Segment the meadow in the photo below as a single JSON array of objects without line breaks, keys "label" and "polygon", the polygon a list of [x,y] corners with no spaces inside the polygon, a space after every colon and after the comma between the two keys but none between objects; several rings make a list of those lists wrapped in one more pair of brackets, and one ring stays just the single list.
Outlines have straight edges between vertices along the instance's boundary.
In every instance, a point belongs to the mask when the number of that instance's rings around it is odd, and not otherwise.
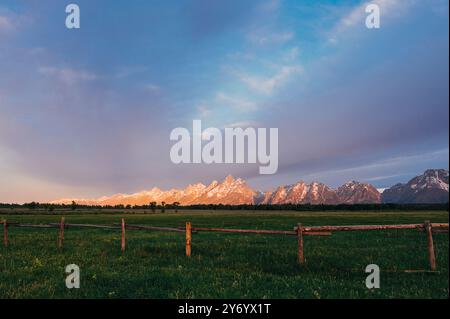
[{"label": "meadow", "polygon": [[[9,227],[10,247],[0,247],[0,298],[449,298],[449,241],[448,234],[434,234],[438,271],[429,273],[426,234],[417,230],[399,230],[335,232],[329,237],[305,237],[305,249],[306,265],[300,266],[297,262],[297,240],[295,236],[250,234],[208,233],[193,233],[192,254],[189,258],[185,256],[185,233],[127,230],[126,252],[121,253],[121,230],[82,229],[66,228],[64,245],[61,251],[57,249],[58,229],[36,229]],[[192,222],[192,227],[210,227],[291,230],[299,221],[304,225],[344,225],[422,223],[427,220],[434,222],[448,222],[448,211],[418,212],[311,212],[276,211],[242,211],[168,210],[163,213],[117,212],[55,212],[51,214],[7,214],[0,212],[0,220],[34,223],[59,222],[63,213],[67,223],[114,224],[124,217],[127,223],[157,226],[184,227],[186,221]],[[65,285],[65,265],[76,263],[81,269],[81,289],[67,289]],[[367,289],[365,267],[373,263],[379,265],[381,272],[379,289]]]}]

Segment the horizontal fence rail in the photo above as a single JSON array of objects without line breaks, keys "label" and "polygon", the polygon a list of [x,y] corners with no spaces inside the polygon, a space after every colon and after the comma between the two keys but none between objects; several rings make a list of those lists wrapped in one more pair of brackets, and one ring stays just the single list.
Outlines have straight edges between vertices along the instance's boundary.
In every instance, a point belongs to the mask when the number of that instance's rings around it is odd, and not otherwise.
[{"label": "horizontal fence rail", "polygon": [[[269,230],[242,229],[232,229],[212,228],[208,228],[194,227],[190,230],[200,232],[212,232],[235,233],[261,234],[284,235],[290,235],[295,236],[297,235],[296,231]],[[331,236],[331,232],[326,232],[310,231],[303,234],[309,236]]]},{"label": "horizontal fence rail", "polygon": [[125,219],[121,218],[121,223],[115,223],[111,225],[84,224],[72,223],[66,223],[64,217],[62,217],[60,223],[34,224],[7,221],[3,220],[4,247],[9,247],[9,227],[35,228],[38,229],[59,229],[57,245],[60,250],[63,246],[65,229],[75,228],[115,230],[121,231],[121,250],[124,254],[126,246],[126,230],[141,231],[156,231],[185,233],[186,241],[186,256],[190,258],[191,252],[192,234],[200,232],[234,233],[249,234],[272,235],[279,235],[296,236],[298,244],[298,261],[301,265],[305,263],[304,246],[304,236],[331,236],[332,232],[349,231],[390,230],[396,229],[401,230],[415,229],[427,233],[427,244],[430,267],[432,271],[436,271],[436,260],[432,233],[449,233],[449,223],[433,223],[426,221],[421,224],[362,225],[332,226],[304,226],[300,223],[294,227],[293,231],[281,230],[247,229],[193,227],[190,222],[186,222],[186,227],[163,227],[155,226],[126,224]]},{"label": "horizontal fence rail", "polygon": [[125,227],[126,229],[135,230],[143,230],[156,231],[175,232],[185,232],[185,230],[181,228],[167,227],[148,226],[146,225],[138,225],[126,224]]},{"label": "horizontal fence rail", "polygon": [[[425,228],[424,224],[401,224],[399,225],[362,225],[340,226],[317,226],[303,227],[303,231],[347,231],[368,230],[377,230],[400,229],[423,229]],[[443,223],[431,223],[431,227],[436,228],[449,228],[449,224]],[[297,228],[295,226],[294,230]]]}]

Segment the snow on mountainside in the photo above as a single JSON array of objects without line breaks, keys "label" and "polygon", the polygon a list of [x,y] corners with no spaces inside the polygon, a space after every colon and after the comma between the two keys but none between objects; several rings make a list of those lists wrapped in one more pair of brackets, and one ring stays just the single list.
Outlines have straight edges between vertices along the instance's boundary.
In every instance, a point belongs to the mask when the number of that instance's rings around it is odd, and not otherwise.
[{"label": "snow on mountainside", "polygon": [[69,204],[73,201],[79,204],[90,205],[147,205],[153,201],[159,203],[164,202],[169,203],[178,202],[182,205],[203,204],[226,204],[230,205],[249,204],[335,204],[380,203],[380,194],[372,185],[355,182],[348,182],[335,190],[322,183],[315,182],[308,184],[302,181],[295,184],[278,187],[275,191],[262,193],[251,188],[243,179],[227,176],[222,182],[214,181],[208,186],[201,183],[190,185],[183,189],[174,189],[163,191],[155,187],[150,190],[128,195],[124,194],[118,194],[108,197],[103,197],[96,199],[63,199],[52,202]]},{"label": "snow on mountainside", "polygon": [[227,176],[222,183],[213,181],[208,187],[200,183],[192,185],[188,185],[185,189],[172,189],[167,191],[163,191],[158,188],[153,188],[149,191],[144,191],[130,195],[122,194],[118,194],[108,197],[102,197],[98,199],[60,199],[51,203],[61,203],[68,204],[74,201],[79,204],[84,205],[116,205],[120,204],[127,205],[147,205],[153,201],[159,203],[164,202],[169,203],[178,202],[182,205],[201,204],[228,204],[232,205],[247,204],[254,204],[254,199],[257,198],[258,193],[248,186],[246,182],[239,178],[235,179],[231,176]]},{"label": "snow on mountainside", "polygon": [[447,203],[449,196],[449,170],[439,169],[426,170],[424,174],[411,179],[407,184],[397,184],[381,193],[370,184],[354,181],[348,182],[334,190],[323,183],[314,182],[309,184],[301,181],[291,185],[280,186],[273,191],[261,192],[252,189],[243,179],[227,176],[222,182],[214,181],[208,186],[201,183],[189,185],[183,189],[173,189],[164,191],[156,187],[148,190],[133,194],[118,194],[110,196],[106,196],[96,199],[63,199],[52,202],[69,204],[73,201],[79,204],[94,205],[147,205],[153,201],[159,203],[164,202],[169,203],[178,202],[182,205],[203,204],[226,204],[231,205],[250,204],[364,204],[385,202],[386,203]]},{"label": "snow on mountainside", "polygon": [[273,193],[266,193],[262,204],[284,204],[288,203],[297,204],[337,204],[339,200],[334,190],[331,189],[324,184],[315,182],[310,184],[309,185],[302,181],[292,185],[278,187]]},{"label": "snow on mountainside", "polygon": [[369,184],[361,183],[356,181],[352,181],[344,184],[337,189],[337,195],[339,198],[341,203],[349,204],[353,204],[357,203],[359,204],[376,203],[381,203],[381,195],[377,189],[373,186]]},{"label": "snow on mountainside", "polygon": [[448,170],[442,169],[428,169],[423,174],[415,177],[405,184],[397,184],[386,190],[382,193],[382,202],[387,203],[447,203],[449,200],[449,174]]},{"label": "snow on mountainside", "polygon": [[239,178],[235,179],[231,176],[227,176],[223,182],[219,184],[216,180],[199,196],[191,203],[196,204],[227,204],[231,205],[248,204],[254,204],[254,199],[257,194],[257,192],[248,186],[246,182]]}]

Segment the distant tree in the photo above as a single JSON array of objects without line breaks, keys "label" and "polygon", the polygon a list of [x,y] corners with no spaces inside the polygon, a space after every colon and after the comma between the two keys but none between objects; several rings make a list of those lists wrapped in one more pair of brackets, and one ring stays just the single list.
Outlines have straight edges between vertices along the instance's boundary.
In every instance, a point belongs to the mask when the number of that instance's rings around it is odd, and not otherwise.
[{"label": "distant tree", "polygon": [[154,213],[156,208],[157,204],[155,201],[151,201],[153,202],[150,202],[150,207],[153,213]]},{"label": "distant tree", "polygon": [[72,201],[71,206],[71,208],[73,211],[76,210],[77,206],[78,206],[76,202],[74,201]]},{"label": "distant tree", "polygon": [[173,202],[172,206],[174,207],[176,213],[177,211],[178,213],[178,206],[181,204],[178,202]]},{"label": "distant tree", "polygon": [[161,202],[162,210],[161,208],[161,213],[165,213],[165,208],[166,204],[165,201],[163,201]]},{"label": "distant tree", "polygon": [[132,207],[129,203],[127,206],[126,204],[126,209],[131,209]]},{"label": "distant tree", "polygon": [[39,207],[39,203],[33,201],[33,202],[26,204],[26,205],[28,208],[33,210]]}]

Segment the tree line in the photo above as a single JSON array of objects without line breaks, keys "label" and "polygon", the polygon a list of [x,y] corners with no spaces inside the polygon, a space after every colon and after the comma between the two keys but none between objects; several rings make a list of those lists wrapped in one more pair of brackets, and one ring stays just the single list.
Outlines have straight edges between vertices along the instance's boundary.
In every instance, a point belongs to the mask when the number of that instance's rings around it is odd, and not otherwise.
[{"label": "tree line", "polygon": [[50,212],[57,210],[106,210],[110,209],[123,210],[148,210],[152,212],[159,212],[163,213],[167,210],[219,210],[253,210],[257,211],[261,210],[302,211],[412,211],[436,211],[449,210],[449,203],[437,204],[395,204],[391,203],[375,204],[342,204],[336,205],[314,204],[269,204],[271,205],[261,204],[256,205],[248,204],[238,205],[210,204],[182,205],[178,202],[169,203],[163,202],[158,203],[153,201],[145,205],[122,205],[124,204],[102,206],[98,205],[86,205],[78,204],[74,201],[70,204],[53,204],[33,202],[22,204],[14,204],[0,203],[0,208],[6,208],[15,209],[26,208],[30,210],[44,210]]}]

